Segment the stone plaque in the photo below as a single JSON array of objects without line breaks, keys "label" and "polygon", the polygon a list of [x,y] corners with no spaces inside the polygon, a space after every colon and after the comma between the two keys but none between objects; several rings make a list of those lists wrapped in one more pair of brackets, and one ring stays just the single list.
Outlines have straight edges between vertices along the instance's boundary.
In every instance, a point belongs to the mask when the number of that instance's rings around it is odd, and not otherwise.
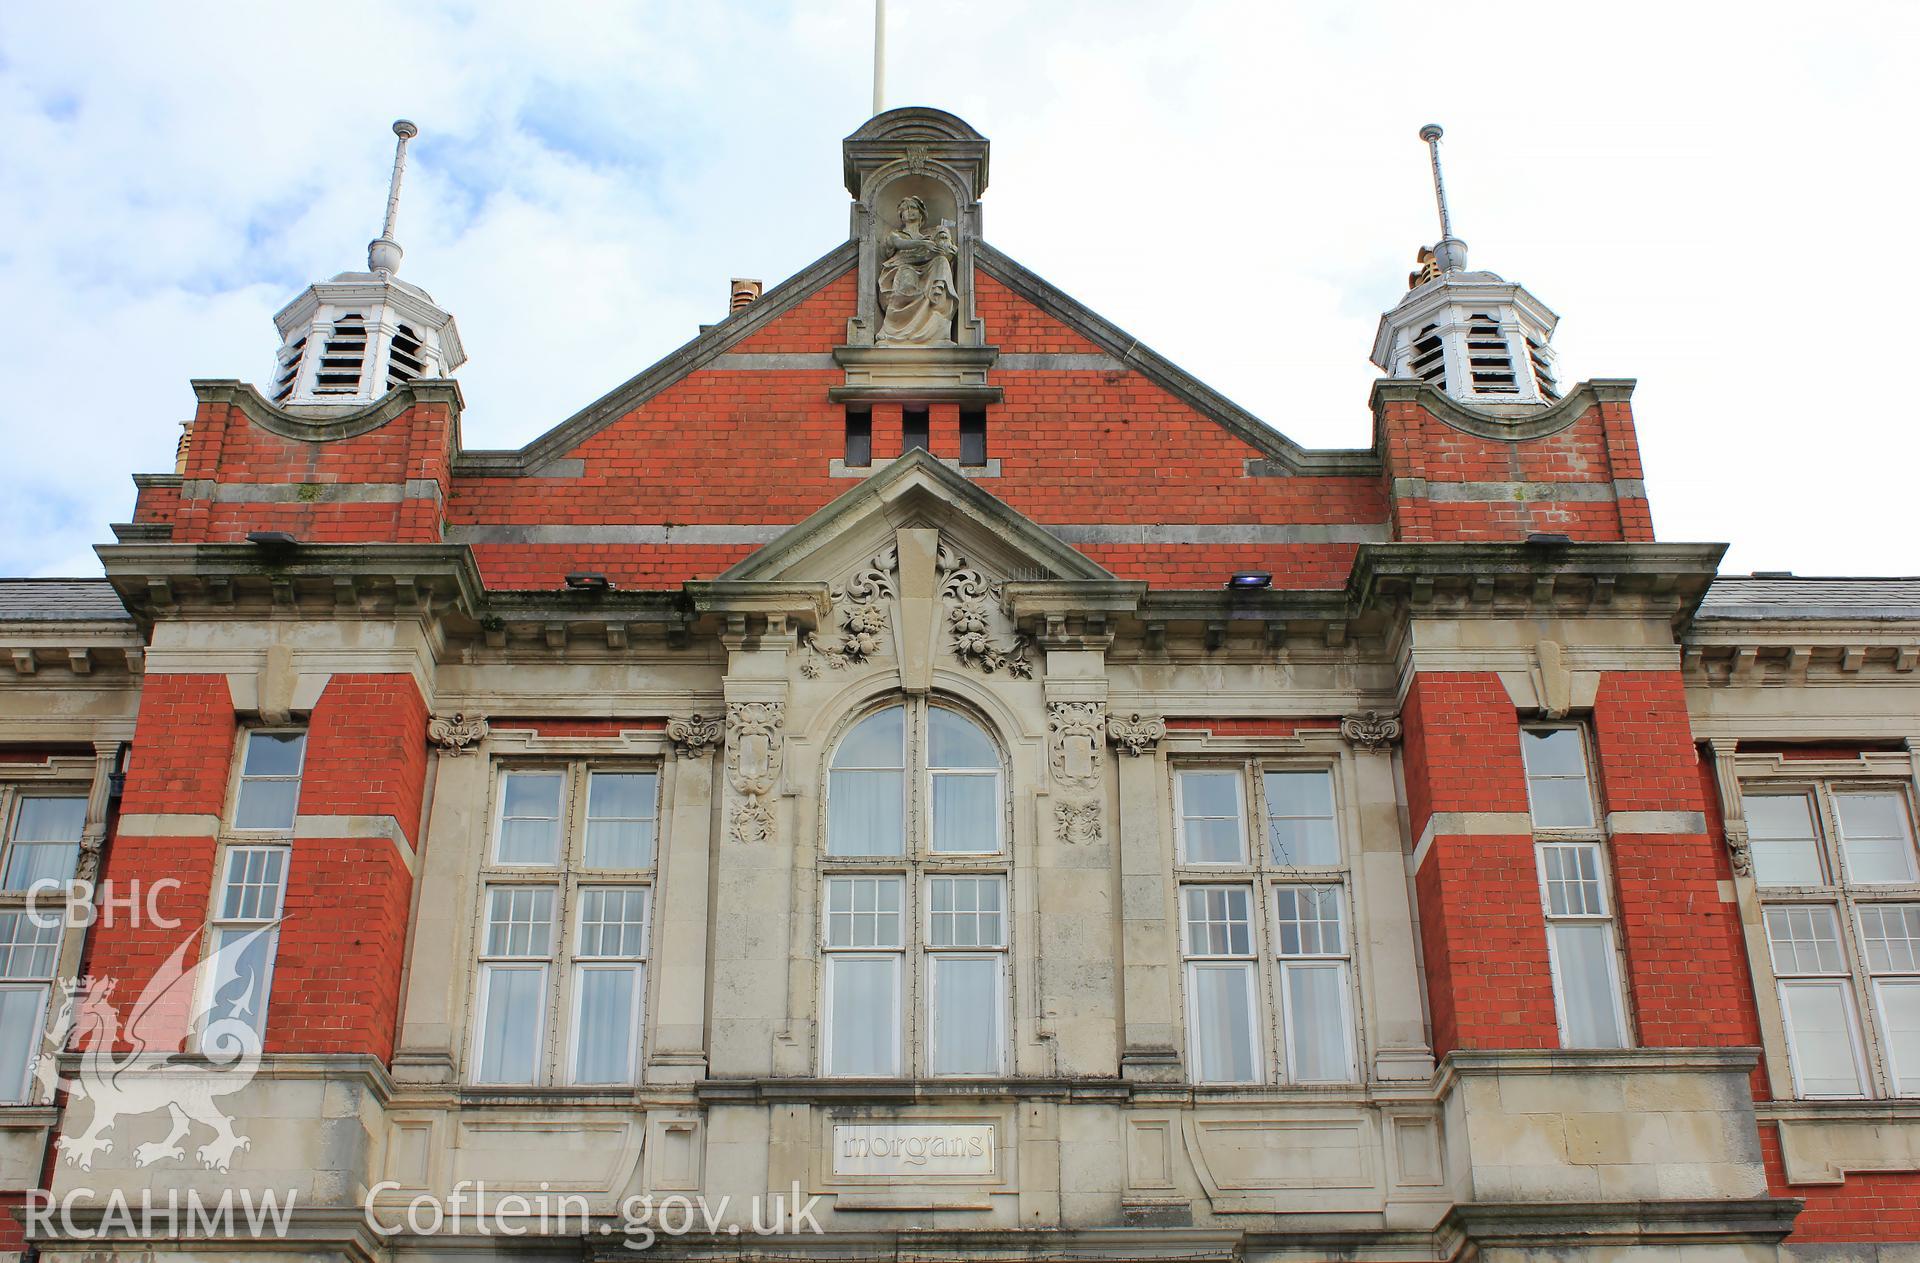
[{"label": "stone plaque", "polygon": [[915,1124],[836,1125],[833,1129],[833,1170],[836,1175],[871,1176],[991,1176],[995,1170],[995,1130],[992,1124]]}]

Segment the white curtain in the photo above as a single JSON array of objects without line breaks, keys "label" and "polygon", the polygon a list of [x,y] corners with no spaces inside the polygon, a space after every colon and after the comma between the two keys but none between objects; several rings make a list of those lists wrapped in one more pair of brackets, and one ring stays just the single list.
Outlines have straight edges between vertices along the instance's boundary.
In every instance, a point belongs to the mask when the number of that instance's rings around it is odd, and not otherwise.
[{"label": "white curtain", "polygon": [[895,1057],[895,1043],[899,1026],[897,975],[897,957],[851,957],[829,956],[831,1075],[892,1075],[899,1072]]},{"label": "white curtain", "polygon": [[1625,1045],[1618,1014],[1618,1004],[1611,963],[1611,936],[1604,924],[1554,924],[1553,939],[1566,1025],[1567,1046],[1579,1048],[1617,1048]]},{"label": "white curtain", "polygon": [[539,1047],[542,1034],[542,998],[546,974],[544,967],[507,967],[487,964],[483,984],[485,1015],[481,1036],[480,1081],[490,1083],[530,1084],[535,1082]]},{"label": "white curtain", "polygon": [[836,856],[899,855],[904,851],[903,797],[904,779],[903,771],[836,770],[831,773],[828,853]]},{"label": "white curtain", "polygon": [[1343,1082],[1353,1079],[1348,1028],[1344,1015],[1345,965],[1337,962],[1310,964],[1293,962],[1283,966],[1286,995],[1291,1077],[1298,1082]]},{"label": "white curtain", "polygon": [[994,1074],[1001,1071],[1001,1006],[999,998],[1001,971],[1000,958],[935,957],[932,961],[933,1072],[937,1074]]},{"label": "white curtain", "polygon": [[47,993],[44,986],[0,988],[0,1102],[15,1103],[26,1100],[28,1070],[40,1050],[42,1039],[43,1002]]},{"label": "white curtain", "polygon": [[643,993],[643,971],[641,965],[613,967],[583,967],[579,970],[576,997],[576,1033],[573,1081],[582,1084],[631,1083],[636,1004]]},{"label": "white curtain", "polygon": [[999,801],[997,774],[960,774],[935,772],[932,777],[933,801],[933,820],[932,849],[937,852],[993,852],[999,850],[997,824]]},{"label": "white curtain", "polygon": [[1883,980],[1877,984],[1877,996],[1898,1094],[1904,1096],[1920,1096],[1920,980]]},{"label": "white curtain", "polygon": [[1845,992],[1848,983],[1837,981],[1794,981],[1781,983],[1781,997],[1787,1020],[1794,1070],[1802,1096],[1857,1096],[1862,1094],[1851,1015]]},{"label": "white curtain", "polygon": [[74,877],[79,851],[79,844],[57,843],[31,843],[15,842],[9,853],[3,884],[7,890],[28,890],[42,883],[63,884]]},{"label": "white curtain", "polygon": [[559,817],[564,776],[558,772],[508,774],[505,785],[502,829],[497,848],[497,859],[500,863],[551,865],[559,860]]},{"label": "white curtain", "polygon": [[657,779],[653,773],[595,772],[589,778],[585,863],[590,868],[639,869],[651,866],[654,840],[654,814],[657,791]]},{"label": "white curtain", "polygon": [[1252,964],[1196,964],[1190,968],[1190,983],[1193,993],[1193,1060],[1198,1082],[1248,1082],[1256,1079],[1252,1035],[1253,1027],[1249,981]]}]

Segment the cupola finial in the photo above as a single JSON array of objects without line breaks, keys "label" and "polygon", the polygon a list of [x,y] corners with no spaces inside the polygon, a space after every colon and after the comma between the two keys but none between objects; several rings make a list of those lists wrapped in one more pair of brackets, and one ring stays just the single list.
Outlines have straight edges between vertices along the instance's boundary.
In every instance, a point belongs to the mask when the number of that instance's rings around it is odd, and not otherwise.
[{"label": "cupola finial", "polygon": [[1440,223],[1441,239],[1434,249],[1434,263],[1441,273],[1466,270],[1466,244],[1453,235],[1439,152],[1439,142],[1444,133],[1440,124],[1428,123],[1419,130],[1419,137],[1428,145],[1436,202]]},{"label": "cupola finial", "polygon": [[391,125],[397,140],[389,192],[381,235],[368,245],[369,270],[377,275],[390,276],[397,271],[403,252],[394,238],[401,185],[403,179],[407,146],[410,139],[418,135],[419,128],[409,120],[399,119]]}]

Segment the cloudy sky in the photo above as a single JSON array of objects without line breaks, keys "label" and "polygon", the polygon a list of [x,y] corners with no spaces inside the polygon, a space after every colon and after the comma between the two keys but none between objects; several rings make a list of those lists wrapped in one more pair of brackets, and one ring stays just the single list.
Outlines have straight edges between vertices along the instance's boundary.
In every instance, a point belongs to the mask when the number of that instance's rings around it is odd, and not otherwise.
[{"label": "cloudy sky", "polygon": [[[1441,121],[1456,228],[1481,266],[1523,282],[1564,317],[1556,340],[1564,380],[1632,376],[1658,531],[1669,540],[1730,540],[1729,570],[1920,574],[1911,488],[1920,460],[1919,350],[1902,302],[1913,268],[1920,3],[1413,4],[1202,0],[890,0],[889,104],[934,104],[960,113],[994,141],[986,230],[996,244],[1305,444],[1365,446],[1373,328],[1435,227],[1419,124]],[[359,266],[381,218],[395,116],[419,123],[399,222],[406,275],[456,313],[471,360],[461,373],[469,446],[520,446],[723,315],[730,276],[787,277],[846,235],[838,142],[869,115],[871,0],[359,5],[329,4],[7,5],[0,14],[0,452],[0,574],[95,573],[91,547],[131,511],[130,472],[167,470],[194,376],[266,380],[276,342],[270,316],[309,281]]]}]

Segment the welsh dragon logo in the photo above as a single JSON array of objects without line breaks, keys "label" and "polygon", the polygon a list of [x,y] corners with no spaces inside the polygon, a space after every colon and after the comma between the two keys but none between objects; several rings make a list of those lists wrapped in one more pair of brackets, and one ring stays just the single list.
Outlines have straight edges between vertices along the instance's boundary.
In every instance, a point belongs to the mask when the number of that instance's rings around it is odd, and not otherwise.
[{"label": "welsh dragon logo", "polygon": [[[116,979],[91,976],[69,981],[56,992],[60,1004],[33,1070],[43,1100],[57,1087],[91,1103],[92,1113],[84,1132],[62,1135],[57,1144],[65,1163],[90,1171],[98,1155],[112,1152],[117,1123],[164,1110],[172,1120],[166,1137],[134,1146],[134,1163],[142,1167],[186,1156],[183,1146],[196,1124],[213,1131],[212,1138],[194,1149],[198,1161],[208,1169],[228,1172],[235,1154],[251,1146],[217,1102],[249,1085],[260,1065],[261,1047],[247,998],[262,993],[269,955],[248,951],[260,938],[277,930],[277,922],[236,938],[188,967],[185,959],[201,936],[188,936],[159,967],[127,1011],[123,1027],[115,999]],[[80,1050],[77,1076],[63,1079],[58,1070],[58,1051],[70,1044]],[[197,1034],[197,1053],[187,1052],[189,1033]]]}]

